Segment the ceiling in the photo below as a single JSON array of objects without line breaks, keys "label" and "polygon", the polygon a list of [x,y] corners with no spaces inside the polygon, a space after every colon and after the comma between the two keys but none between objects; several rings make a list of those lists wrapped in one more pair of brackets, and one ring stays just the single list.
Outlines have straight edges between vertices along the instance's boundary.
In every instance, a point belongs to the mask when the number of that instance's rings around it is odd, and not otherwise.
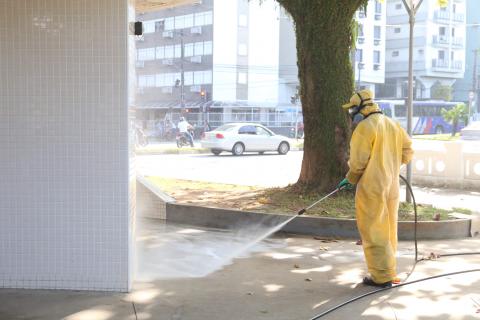
[{"label": "ceiling", "polygon": [[192,4],[199,4],[203,1],[199,0],[136,0],[136,8],[137,12],[146,12],[170,8],[183,5]]}]

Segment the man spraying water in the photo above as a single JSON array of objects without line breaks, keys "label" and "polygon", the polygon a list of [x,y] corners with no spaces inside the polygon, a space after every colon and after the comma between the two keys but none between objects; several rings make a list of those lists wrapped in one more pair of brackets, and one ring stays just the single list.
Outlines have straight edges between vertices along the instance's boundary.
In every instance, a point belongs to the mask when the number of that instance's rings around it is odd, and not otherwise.
[{"label": "man spraying water", "polygon": [[343,108],[348,111],[353,121],[358,123],[352,135],[350,146],[349,170],[345,178],[338,184],[337,189],[348,187],[357,184],[355,200],[357,225],[361,238],[366,262],[370,276],[363,278],[363,284],[382,287],[390,287],[396,276],[397,227],[399,200],[399,177],[400,165],[409,163],[414,153],[411,147],[412,141],[400,124],[383,115],[378,105],[374,103],[372,91],[363,90],[354,94]]}]

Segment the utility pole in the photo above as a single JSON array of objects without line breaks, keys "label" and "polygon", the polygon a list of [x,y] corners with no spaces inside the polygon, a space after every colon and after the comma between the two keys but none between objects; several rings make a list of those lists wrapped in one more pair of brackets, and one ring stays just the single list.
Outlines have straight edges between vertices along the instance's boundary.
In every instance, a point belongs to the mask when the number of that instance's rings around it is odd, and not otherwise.
[{"label": "utility pole", "polygon": [[469,112],[469,118],[470,118],[472,109],[473,109],[473,113],[476,113],[480,111],[477,109],[478,103],[479,105],[478,98],[478,94],[477,73],[477,62],[478,54],[480,53],[480,49],[475,49],[474,51],[473,49],[474,59],[473,68],[472,89],[473,96],[472,99],[472,103],[470,103]]},{"label": "utility pole", "polygon": [[184,78],[184,56],[185,54],[184,49],[184,45],[183,30],[180,31],[181,45],[181,66],[180,64],[181,70],[181,113],[183,113],[185,109],[185,101]]},{"label": "utility pole", "polygon": [[[415,17],[417,12],[423,1],[424,0],[402,0],[406,10],[409,16],[409,47],[408,80],[408,87],[407,110],[407,132],[411,138],[412,135],[412,126],[413,104],[413,39],[414,33]],[[407,182],[411,185],[412,169],[411,162],[407,166]],[[411,204],[412,200],[411,195],[406,191],[406,201]]]}]

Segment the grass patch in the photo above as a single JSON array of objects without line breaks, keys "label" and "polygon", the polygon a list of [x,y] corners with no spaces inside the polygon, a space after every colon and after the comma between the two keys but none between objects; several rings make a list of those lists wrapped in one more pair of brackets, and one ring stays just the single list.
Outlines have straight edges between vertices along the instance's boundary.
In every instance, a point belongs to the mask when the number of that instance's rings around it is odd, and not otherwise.
[{"label": "grass patch", "polygon": [[[267,189],[256,187],[225,184],[154,177],[147,177],[148,180],[173,197],[180,203],[184,203],[196,205],[266,213],[296,214],[301,209],[307,207],[325,195],[314,193],[308,194],[300,194],[292,187]],[[305,215],[326,217],[355,219],[355,198],[354,191],[341,191],[309,210]],[[441,220],[450,220],[449,214],[455,212],[471,214],[471,210],[455,208],[451,210],[439,209],[429,205],[418,204],[417,209],[418,221]],[[414,221],[413,205],[402,202],[399,207],[399,221]]]},{"label": "grass patch", "polygon": [[416,135],[412,137],[415,139],[426,140],[445,141],[455,141],[459,139],[460,137],[460,133],[456,133],[455,137],[450,134],[442,134],[422,135]]}]

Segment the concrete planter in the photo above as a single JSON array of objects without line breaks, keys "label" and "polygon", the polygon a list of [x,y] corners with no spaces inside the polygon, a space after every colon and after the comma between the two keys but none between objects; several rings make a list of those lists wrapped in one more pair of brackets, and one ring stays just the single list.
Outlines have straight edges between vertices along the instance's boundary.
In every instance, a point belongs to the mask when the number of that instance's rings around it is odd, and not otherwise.
[{"label": "concrete planter", "polygon": [[[268,214],[215,208],[203,207],[171,203],[166,203],[166,220],[170,222],[194,225],[204,227],[231,229],[243,226],[248,226],[259,224],[270,226],[277,225],[289,217],[287,215],[275,214]],[[350,238],[359,238],[355,219],[343,219],[305,216],[299,216],[287,224],[281,231],[289,233],[327,237]],[[418,222],[417,229],[417,238],[420,240],[452,239],[470,237],[470,233],[471,219],[458,219],[456,220]],[[398,236],[400,240],[413,240],[414,232],[414,222],[399,222],[398,231]]]}]

